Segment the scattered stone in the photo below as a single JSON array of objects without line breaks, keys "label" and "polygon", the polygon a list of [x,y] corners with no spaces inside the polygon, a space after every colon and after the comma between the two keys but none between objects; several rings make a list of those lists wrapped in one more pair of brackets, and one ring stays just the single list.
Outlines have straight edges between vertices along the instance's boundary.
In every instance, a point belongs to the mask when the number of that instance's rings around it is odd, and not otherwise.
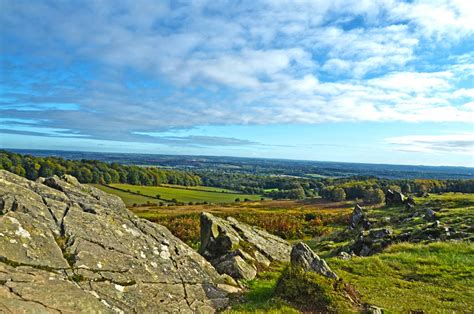
[{"label": "scattered stone", "polygon": [[343,260],[347,260],[351,259],[353,255],[350,254],[346,252],[342,251],[341,251],[338,256],[338,258]]},{"label": "scattered stone", "polygon": [[390,189],[388,189],[385,195],[385,199],[386,205],[401,205],[405,203],[405,196],[400,192],[394,191]]},{"label": "scattered stone", "polygon": [[426,220],[431,221],[436,219],[436,213],[431,209],[426,209],[426,212],[424,218]]},{"label": "scattered stone", "polygon": [[366,308],[366,312],[372,314],[383,314],[383,312],[384,312],[382,308],[372,305],[367,305]]},{"label": "scattered stone", "polygon": [[2,286],[8,288],[0,294],[0,309],[14,309],[20,312],[157,312],[213,312],[226,307],[228,303],[227,290],[219,288],[222,278],[209,262],[173,235],[163,226],[138,218],[128,211],[120,198],[105,193],[91,186],[80,184],[73,176],[51,177],[34,182],[0,169],[0,270]]},{"label": "scattered stone", "polygon": [[246,279],[251,279],[255,277],[258,269],[268,267],[272,261],[287,262],[290,260],[291,247],[289,243],[278,237],[270,234],[262,229],[244,224],[230,217],[226,219],[221,218],[208,213],[201,213],[201,243],[200,252],[216,269],[221,274],[227,274],[237,280]]},{"label": "scattered stone", "polygon": [[351,249],[356,255],[363,256],[367,256],[379,252],[384,248],[394,241],[391,229],[385,228],[379,228],[377,229],[372,229],[368,231],[364,231],[360,233],[355,242],[351,247]]},{"label": "scattered stone", "polygon": [[214,264],[217,271],[222,274],[227,274],[233,278],[237,280],[245,279],[248,280],[254,279],[257,273],[256,268],[252,265],[246,262],[242,257],[238,255],[234,255],[231,253],[229,257],[225,257],[220,263],[216,263]]},{"label": "scattered stone", "polygon": [[291,253],[291,265],[293,266],[300,267],[307,271],[312,271],[332,279],[338,279],[338,277],[328,266],[325,261],[312,251],[310,247],[306,243],[300,242],[293,246]]},{"label": "scattered stone", "polygon": [[358,204],[357,203],[351,215],[349,224],[349,228],[351,229],[355,229],[361,226],[365,229],[367,229],[371,226],[366,215],[363,211],[362,207]]}]

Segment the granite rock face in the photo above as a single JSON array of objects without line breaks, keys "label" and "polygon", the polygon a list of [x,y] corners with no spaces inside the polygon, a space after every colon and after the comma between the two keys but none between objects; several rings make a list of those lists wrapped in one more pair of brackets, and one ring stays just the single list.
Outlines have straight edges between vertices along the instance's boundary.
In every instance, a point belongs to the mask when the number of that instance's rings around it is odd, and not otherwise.
[{"label": "granite rock face", "polygon": [[253,279],[257,273],[257,269],[268,267],[272,261],[286,262],[290,262],[291,245],[286,241],[259,228],[242,223],[231,217],[224,219],[208,213],[201,213],[201,244],[200,253],[222,274],[226,274],[238,280],[243,279]]},{"label": "granite rock face", "polygon": [[163,226],[138,218],[128,211],[120,199],[89,186],[80,184],[74,177],[69,176],[45,178],[34,182],[0,169],[0,312],[80,312],[190,312],[213,312],[227,306],[228,300],[222,276],[200,255],[174,236]]}]

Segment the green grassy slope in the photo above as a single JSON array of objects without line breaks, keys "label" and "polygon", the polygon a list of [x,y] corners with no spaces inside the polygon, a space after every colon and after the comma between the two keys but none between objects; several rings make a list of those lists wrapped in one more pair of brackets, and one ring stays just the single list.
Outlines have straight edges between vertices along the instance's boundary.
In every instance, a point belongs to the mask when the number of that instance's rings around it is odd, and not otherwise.
[{"label": "green grassy slope", "polygon": [[139,205],[143,204],[147,204],[149,202],[152,204],[156,204],[160,202],[158,199],[142,195],[138,195],[130,193],[124,191],[120,191],[103,185],[97,184],[89,184],[107,193],[109,193],[118,196],[123,200],[127,207],[133,206],[135,204]]},{"label": "green grassy slope", "polygon": [[218,187],[202,186],[186,186],[167,184],[163,184],[160,186],[175,188],[190,190],[207,191],[212,192],[225,193],[240,194],[240,192]]},{"label": "green grassy slope", "polygon": [[383,253],[368,257],[356,257],[349,260],[343,260],[336,258],[331,258],[326,261],[338,275],[354,285],[361,294],[363,301],[373,304],[395,313],[407,313],[411,311],[420,310],[426,313],[455,312],[474,313],[474,243],[464,242],[437,242],[439,243],[421,244],[402,243],[390,246]]}]

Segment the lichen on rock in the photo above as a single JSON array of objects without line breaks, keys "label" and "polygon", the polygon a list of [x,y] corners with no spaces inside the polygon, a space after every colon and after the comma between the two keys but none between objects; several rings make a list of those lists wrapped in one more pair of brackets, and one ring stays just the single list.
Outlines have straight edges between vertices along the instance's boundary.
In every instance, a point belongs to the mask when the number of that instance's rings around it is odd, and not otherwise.
[{"label": "lichen on rock", "polygon": [[0,169],[0,311],[57,312],[206,312],[212,312],[226,307],[228,303],[227,292],[222,287],[222,278],[210,263],[173,235],[163,226],[138,218],[126,209],[121,199],[103,192],[93,187],[81,184],[72,176],[52,177],[33,182]]}]

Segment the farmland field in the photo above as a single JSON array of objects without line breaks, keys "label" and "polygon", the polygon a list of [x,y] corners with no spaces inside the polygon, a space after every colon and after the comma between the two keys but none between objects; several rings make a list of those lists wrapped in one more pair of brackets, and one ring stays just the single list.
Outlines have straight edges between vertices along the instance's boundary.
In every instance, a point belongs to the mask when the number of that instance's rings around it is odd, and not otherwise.
[{"label": "farmland field", "polygon": [[238,193],[226,193],[179,188],[159,186],[139,186],[127,184],[111,184],[110,186],[121,190],[125,192],[129,191],[135,193],[139,193],[142,195],[156,198],[159,195],[160,200],[170,201],[175,199],[179,202],[200,202],[223,203],[233,202],[238,198],[243,201],[244,199],[255,200],[260,200],[261,196],[259,195],[244,194]]},{"label": "farmland field", "polygon": [[107,193],[109,193],[118,196],[123,200],[127,207],[130,207],[134,205],[147,204],[147,203],[156,204],[160,202],[158,199],[142,195],[138,195],[124,191],[120,191],[103,185],[97,184],[90,184],[93,186]]},{"label": "farmland field", "polygon": [[226,193],[240,194],[240,192],[223,188],[218,187],[202,186],[186,186],[167,184],[163,184],[160,186],[166,187],[182,189],[190,190],[205,191],[213,192]]}]

